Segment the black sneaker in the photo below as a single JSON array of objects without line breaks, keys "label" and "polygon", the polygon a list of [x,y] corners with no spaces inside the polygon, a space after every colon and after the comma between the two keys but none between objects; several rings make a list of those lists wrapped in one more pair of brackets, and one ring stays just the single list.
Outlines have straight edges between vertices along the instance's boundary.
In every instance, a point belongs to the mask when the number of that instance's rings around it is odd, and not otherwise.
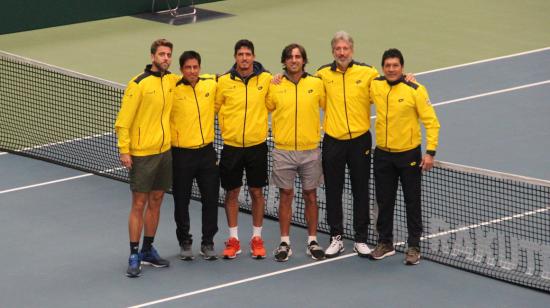
[{"label": "black sneaker", "polygon": [[169,261],[161,258],[158,253],[154,247],[153,248],[152,246],[150,251],[141,251],[141,264],[147,265],[151,265],[155,267],[168,267],[170,263]]},{"label": "black sneaker", "polygon": [[207,260],[216,260],[217,258],[217,256],[214,249],[214,245],[212,244],[202,244],[201,246],[200,253],[206,261]]},{"label": "black sneaker", "polygon": [[139,277],[141,272],[141,264],[140,255],[136,253],[134,253],[129,256],[127,272],[126,273],[127,277],[136,278],[134,277]]},{"label": "black sneaker", "polygon": [[315,241],[311,241],[307,246],[306,254],[310,256],[315,260],[321,260],[325,258],[325,253],[322,247]]},{"label": "black sneaker", "polygon": [[274,254],[276,261],[282,262],[287,261],[292,254],[292,251],[289,245],[285,242],[281,242],[277,249],[274,252]]}]

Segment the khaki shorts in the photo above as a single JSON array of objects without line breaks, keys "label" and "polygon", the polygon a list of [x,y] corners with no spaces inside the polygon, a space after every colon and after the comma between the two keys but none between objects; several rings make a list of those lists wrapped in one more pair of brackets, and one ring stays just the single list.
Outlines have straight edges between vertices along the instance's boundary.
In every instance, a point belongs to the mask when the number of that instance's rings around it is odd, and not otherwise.
[{"label": "khaki shorts", "polygon": [[158,154],[147,156],[132,156],[132,167],[129,172],[130,186],[131,191],[136,192],[167,191],[172,187],[172,159],[171,150]]},{"label": "khaki shorts", "polygon": [[310,190],[318,188],[323,181],[322,173],[321,154],[320,149],[297,151],[293,151],[274,149],[272,153],[273,157],[273,169],[271,177],[271,181],[276,187],[284,189],[294,189],[295,180],[297,174],[300,178],[303,190]]}]

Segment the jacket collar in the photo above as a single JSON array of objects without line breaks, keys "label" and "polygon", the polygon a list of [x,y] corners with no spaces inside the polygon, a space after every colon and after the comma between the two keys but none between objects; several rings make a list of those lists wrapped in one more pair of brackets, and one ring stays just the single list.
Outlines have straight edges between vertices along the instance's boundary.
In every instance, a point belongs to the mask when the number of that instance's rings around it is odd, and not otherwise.
[{"label": "jacket collar", "polygon": [[[155,72],[151,70],[152,66],[152,64],[149,64],[145,66],[144,72],[150,75],[152,75],[158,77],[162,77],[160,71],[157,71]],[[163,75],[170,74],[170,71],[167,70]]]},{"label": "jacket collar", "polygon": [[[294,83],[294,81],[290,78],[287,71],[285,70],[283,74],[283,77],[290,81],[290,82]],[[304,71],[300,77],[300,80],[297,80],[299,81],[294,84],[297,84],[301,79],[305,78],[309,75],[308,73]]]},{"label": "jacket collar", "polygon": [[237,71],[236,68],[236,63],[233,65],[229,72],[231,77],[234,81],[237,77],[247,83],[252,77],[260,75],[263,72],[267,72],[261,63],[254,61],[253,64],[253,73],[245,78],[241,76],[240,75]]},{"label": "jacket collar", "polygon": [[390,81],[385,78],[385,79],[390,86],[394,86],[402,82],[404,82],[404,76],[401,76],[400,78],[394,81]]},{"label": "jacket collar", "polygon": [[[191,86],[191,83],[188,81],[183,77],[176,83],[176,87],[177,86],[181,84],[189,86]],[[197,85],[201,79],[199,78],[197,81]]]},{"label": "jacket collar", "polygon": [[[332,71],[337,71],[338,67],[336,61],[332,61],[334,62],[330,65]],[[349,68],[358,63],[354,60],[353,60],[348,64],[347,68]]]}]

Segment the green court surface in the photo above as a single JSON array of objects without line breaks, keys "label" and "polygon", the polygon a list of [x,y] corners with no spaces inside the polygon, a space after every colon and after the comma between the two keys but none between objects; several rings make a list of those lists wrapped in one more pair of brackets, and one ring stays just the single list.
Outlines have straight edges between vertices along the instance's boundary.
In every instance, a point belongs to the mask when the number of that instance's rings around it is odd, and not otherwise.
[{"label": "green court surface", "polygon": [[[502,1],[492,0],[441,1],[429,0],[410,1],[400,0],[396,1],[354,0],[346,1],[308,0],[297,1],[245,0],[229,0],[197,6],[201,8],[234,14],[236,16],[181,26],[172,26],[130,17],[117,18],[5,35],[0,36],[0,49],[109,80],[125,83],[149,61],[148,48],[153,39],[163,37],[175,42],[174,59],[184,50],[195,49],[203,55],[203,71],[217,73],[225,72],[232,65],[233,43],[240,38],[250,38],[256,45],[257,58],[271,71],[280,71],[280,52],[287,43],[296,42],[303,44],[309,52],[310,72],[331,60],[329,41],[337,30],[346,30],[355,37],[355,59],[378,67],[382,52],[389,47],[401,48],[407,60],[406,69],[417,72],[550,46],[550,18],[550,1],[540,0],[515,1],[509,0]],[[175,60],[171,70],[178,70]]]}]

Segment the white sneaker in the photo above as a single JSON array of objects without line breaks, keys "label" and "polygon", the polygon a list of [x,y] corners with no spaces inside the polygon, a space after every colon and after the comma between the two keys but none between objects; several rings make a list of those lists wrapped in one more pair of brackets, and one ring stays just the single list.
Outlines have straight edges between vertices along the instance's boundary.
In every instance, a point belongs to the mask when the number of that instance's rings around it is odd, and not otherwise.
[{"label": "white sneaker", "polygon": [[327,248],[325,252],[325,257],[330,258],[338,256],[345,250],[344,247],[343,241],[341,236],[342,235],[332,236],[331,241],[329,247]]},{"label": "white sneaker", "polygon": [[353,250],[361,257],[366,257],[370,255],[372,251],[368,246],[366,243],[362,243],[356,242],[354,244]]}]

